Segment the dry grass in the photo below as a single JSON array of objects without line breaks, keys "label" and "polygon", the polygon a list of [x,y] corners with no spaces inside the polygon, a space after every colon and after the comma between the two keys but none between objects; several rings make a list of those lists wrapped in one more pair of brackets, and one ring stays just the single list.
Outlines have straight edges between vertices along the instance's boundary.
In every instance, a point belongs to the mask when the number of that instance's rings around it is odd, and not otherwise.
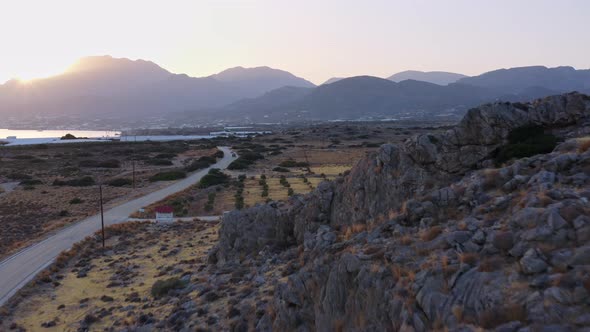
[{"label": "dry grass", "polygon": [[584,137],[586,138],[582,138],[579,140],[578,151],[579,153],[583,153],[589,150],[590,148],[590,137]]},{"label": "dry grass", "polygon": [[400,244],[405,245],[411,245],[409,244],[413,243],[413,237],[411,235],[407,234],[404,234],[399,240]]},{"label": "dry grass", "polygon": [[480,263],[479,268],[478,266],[478,271],[483,272],[491,272],[495,271],[499,269],[503,266],[504,262],[501,258],[497,257],[485,257]]},{"label": "dry grass", "polygon": [[462,322],[463,320],[464,310],[462,306],[457,305],[453,305],[452,309],[451,310],[457,321]]},{"label": "dry grass", "polygon": [[467,264],[473,266],[477,263],[479,259],[479,255],[476,253],[461,253],[457,256],[459,256],[459,261],[464,264]]},{"label": "dry grass", "polygon": [[433,226],[420,232],[419,236],[421,240],[426,241],[431,241],[437,237],[443,232],[443,228],[440,226]]},{"label": "dry grass", "polygon": [[481,313],[478,318],[479,324],[483,327],[487,329],[491,329],[502,324],[513,321],[517,321],[526,322],[527,318],[527,314],[526,310],[524,306],[519,304],[508,304],[501,307],[490,308]]},{"label": "dry grass", "polygon": [[366,230],[367,230],[367,225],[358,223],[356,224],[349,225],[344,227],[342,231],[342,235],[344,240],[348,240],[352,238],[355,235]]},{"label": "dry grass", "polygon": [[486,169],[482,171],[482,173],[484,178],[483,185],[483,189],[485,190],[489,190],[497,187],[498,186],[499,174],[499,170],[497,169]]}]

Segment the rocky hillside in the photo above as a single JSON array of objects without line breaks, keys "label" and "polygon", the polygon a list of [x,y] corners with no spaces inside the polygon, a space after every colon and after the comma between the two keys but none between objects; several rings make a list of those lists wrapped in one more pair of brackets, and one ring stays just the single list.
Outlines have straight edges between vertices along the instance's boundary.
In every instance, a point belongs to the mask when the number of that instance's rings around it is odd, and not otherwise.
[{"label": "rocky hillside", "polygon": [[285,203],[272,203],[226,214],[219,232],[219,242],[208,257],[213,269],[228,269],[249,266],[261,273],[281,264],[287,264],[283,279],[269,280],[275,288],[272,302],[254,322],[258,330],[324,331],[466,329],[485,328],[512,331],[541,327],[564,331],[590,327],[590,143],[587,137],[590,133],[590,97],[572,93],[543,99],[527,104],[494,103],[471,109],[458,126],[443,134],[419,135],[400,145],[384,145],[378,152],[358,162],[351,172],[331,183],[325,182],[309,195],[296,197]]},{"label": "rocky hillside", "polygon": [[24,331],[50,327],[55,330],[158,331],[425,331],[436,330],[463,331],[590,331],[590,97],[574,93],[537,100],[529,104],[494,103],[471,109],[459,125],[445,132],[419,135],[397,145],[387,144],[358,162],[350,172],[332,182],[323,182],[310,194],[226,214],[220,225],[186,221],[169,227],[150,224],[121,224],[107,230],[107,249],[100,249],[100,237],[90,238],[59,257],[56,262],[0,310],[0,330]]}]

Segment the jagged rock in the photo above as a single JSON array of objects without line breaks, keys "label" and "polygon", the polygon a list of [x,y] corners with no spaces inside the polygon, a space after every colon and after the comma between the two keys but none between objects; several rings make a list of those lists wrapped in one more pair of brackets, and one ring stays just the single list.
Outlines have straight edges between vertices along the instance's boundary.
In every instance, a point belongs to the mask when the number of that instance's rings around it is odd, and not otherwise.
[{"label": "jagged rock", "polygon": [[573,255],[569,261],[568,260],[568,265],[571,266],[586,265],[590,265],[590,245],[587,246],[581,247],[580,247],[576,249]]},{"label": "jagged rock", "polygon": [[523,273],[528,274],[534,274],[538,273],[543,272],[547,269],[548,265],[542,257],[538,250],[534,249],[529,249],[520,260],[520,263]]},{"label": "jagged rock", "polygon": [[[457,126],[442,133],[418,135],[398,145],[385,144],[376,152],[359,161],[348,174],[333,182],[323,183],[309,195],[292,197],[287,203],[274,203],[227,214],[223,219],[218,245],[210,253],[210,263],[232,266],[238,257],[261,257],[267,262],[290,255],[270,255],[273,251],[298,252],[297,268],[288,270],[287,282],[265,278],[265,285],[275,283],[272,314],[263,314],[255,326],[261,330],[327,331],[332,330],[432,330],[442,323],[451,330],[479,329],[480,324],[499,331],[536,330],[535,323],[562,330],[588,308],[586,279],[573,283],[567,278],[589,274],[590,248],[587,243],[590,233],[589,207],[590,191],[583,187],[589,180],[590,152],[581,152],[574,140],[566,141],[551,153],[521,159],[501,168],[484,171],[477,169],[483,166],[492,167],[491,154],[506,142],[511,130],[526,125],[539,125],[571,138],[571,126],[590,127],[590,98],[576,93],[542,99],[523,106],[507,103],[487,104],[471,110]],[[362,231],[343,238],[343,230],[351,230],[358,223]],[[590,323],[580,319],[579,327],[588,327]]]}]

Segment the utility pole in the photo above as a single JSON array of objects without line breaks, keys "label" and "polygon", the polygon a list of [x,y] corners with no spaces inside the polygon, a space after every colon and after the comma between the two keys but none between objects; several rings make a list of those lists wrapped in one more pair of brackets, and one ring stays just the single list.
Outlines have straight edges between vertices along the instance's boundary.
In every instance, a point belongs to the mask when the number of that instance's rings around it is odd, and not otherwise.
[{"label": "utility pole", "polygon": [[136,184],[135,167],[135,159],[133,159],[132,162],[132,172],[133,176],[132,174],[133,187],[134,191],[136,188]]},{"label": "utility pole", "polygon": [[102,181],[99,185],[100,206],[101,218],[102,238],[102,244],[103,250],[105,247],[105,236],[104,221],[103,202],[102,185]]}]

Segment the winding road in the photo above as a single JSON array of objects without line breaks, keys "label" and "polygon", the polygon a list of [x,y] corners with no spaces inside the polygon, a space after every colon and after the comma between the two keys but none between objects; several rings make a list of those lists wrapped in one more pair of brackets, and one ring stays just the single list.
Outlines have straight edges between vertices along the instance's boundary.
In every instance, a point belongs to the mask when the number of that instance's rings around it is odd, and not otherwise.
[{"label": "winding road", "polygon": [[[51,264],[56,257],[63,251],[69,249],[73,244],[82,240],[86,237],[93,234],[101,228],[100,213],[75,223],[40,242],[30,246],[0,262],[0,305],[2,305],[21,288],[33,279],[35,275]],[[104,211],[105,225],[111,225],[128,221],[130,214],[144,207],[159,201],[173,194],[186,189],[198,182],[212,168],[225,169],[235,158],[228,147],[217,147],[224,152],[224,157],[211,167],[195,172],[186,178],[159,190]]]}]

